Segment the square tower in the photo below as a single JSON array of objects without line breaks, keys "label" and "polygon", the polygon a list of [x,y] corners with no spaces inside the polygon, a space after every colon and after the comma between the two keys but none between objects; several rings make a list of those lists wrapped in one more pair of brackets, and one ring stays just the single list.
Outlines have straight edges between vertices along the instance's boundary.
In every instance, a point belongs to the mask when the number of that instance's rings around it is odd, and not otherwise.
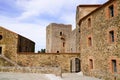
[{"label": "square tower", "polygon": [[66,48],[66,38],[70,36],[70,34],[72,31],[72,26],[71,25],[67,25],[61,24],[52,23],[48,25],[46,29],[46,52],[49,53],[64,53]]}]

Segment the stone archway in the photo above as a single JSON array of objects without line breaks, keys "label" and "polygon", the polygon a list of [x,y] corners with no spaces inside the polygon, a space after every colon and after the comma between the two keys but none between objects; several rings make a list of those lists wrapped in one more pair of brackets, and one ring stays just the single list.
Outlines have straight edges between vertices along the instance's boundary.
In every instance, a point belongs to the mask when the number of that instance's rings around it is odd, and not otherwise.
[{"label": "stone archway", "polygon": [[75,58],[71,60],[70,63],[70,71],[73,73],[80,72],[81,70],[81,63],[79,58]]}]

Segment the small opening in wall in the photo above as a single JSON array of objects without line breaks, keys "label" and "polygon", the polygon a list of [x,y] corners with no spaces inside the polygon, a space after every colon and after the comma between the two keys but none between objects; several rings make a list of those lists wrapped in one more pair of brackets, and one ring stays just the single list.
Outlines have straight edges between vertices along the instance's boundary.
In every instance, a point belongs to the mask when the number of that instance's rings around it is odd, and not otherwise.
[{"label": "small opening in wall", "polygon": [[112,5],[110,6],[109,7],[109,15],[110,17],[114,17],[114,6]]},{"label": "small opening in wall", "polygon": [[88,46],[92,46],[92,38],[90,36],[88,39]]},{"label": "small opening in wall", "polygon": [[88,21],[88,27],[91,27],[91,18],[89,18]]},{"label": "small opening in wall", "polygon": [[64,35],[62,34],[64,33],[60,32],[60,36]]},{"label": "small opening in wall", "polygon": [[114,38],[114,31],[113,30],[109,32],[109,38],[110,42],[114,42],[115,41]]},{"label": "small opening in wall", "polygon": [[59,53],[59,51],[56,52]]},{"label": "small opening in wall", "polygon": [[2,53],[2,47],[0,47],[0,56]]},{"label": "small opening in wall", "polygon": [[3,35],[0,35],[0,39],[1,41],[3,37],[1,36]]},{"label": "small opening in wall", "polygon": [[91,59],[89,59],[90,69],[93,69],[93,60]]},{"label": "small opening in wall", "polygon": [[117,67],[116,60],[112,60],[112,70],[113,72],[117,72]]}]

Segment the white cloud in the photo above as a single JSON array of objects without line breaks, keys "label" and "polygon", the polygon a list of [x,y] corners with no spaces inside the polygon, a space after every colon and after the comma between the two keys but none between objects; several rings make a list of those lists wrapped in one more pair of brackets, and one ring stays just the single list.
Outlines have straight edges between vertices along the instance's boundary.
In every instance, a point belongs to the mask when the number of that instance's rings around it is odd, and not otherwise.
[{"label": "white cloud", "polygon": [[[15,5],[17,7],[21,10],[20,15],[16,16],[18,17],[11,18],[0,15],[0,25],[5,27],[6,28],[18,33],[36,42],[36,51],[40,50],[41,48],[45,48],[46,36],[46,27],[48,24],[54,21],[59,23],[59,21],[64,23],[67,24],[72,24],[75,28],[75,22],[76,6],[80,4],[84,4],[89,3],[87,4],[97,3],[101,3],[107,1],[105,0],[16,0]],[[51,19],[50,18],[46,18],[49,16],[51,16],[51,18],[55,18],[55,20],[51,21]],[[44,15],[49,15],[44,17],[46,17],[44,20],[43,14]],[[41,18],[42,16],[43,18]]]}]

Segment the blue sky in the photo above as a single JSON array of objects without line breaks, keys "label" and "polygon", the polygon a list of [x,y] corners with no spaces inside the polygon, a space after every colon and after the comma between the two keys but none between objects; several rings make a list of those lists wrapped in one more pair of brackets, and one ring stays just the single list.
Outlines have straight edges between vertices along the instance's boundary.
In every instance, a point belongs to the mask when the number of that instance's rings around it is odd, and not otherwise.
[{"label": "blue sky", "polygon": [[32,40],[36,43],[36,52],[41,49],[46,47],[46,26],[50,24],[51,23],[59,23],[68,24],[72,24],[73,28],[75,28],[75,22],[76,6],[80,4],[102,4],[108,0],[0,0],[0,26],[2,26],[15,32]]}]

